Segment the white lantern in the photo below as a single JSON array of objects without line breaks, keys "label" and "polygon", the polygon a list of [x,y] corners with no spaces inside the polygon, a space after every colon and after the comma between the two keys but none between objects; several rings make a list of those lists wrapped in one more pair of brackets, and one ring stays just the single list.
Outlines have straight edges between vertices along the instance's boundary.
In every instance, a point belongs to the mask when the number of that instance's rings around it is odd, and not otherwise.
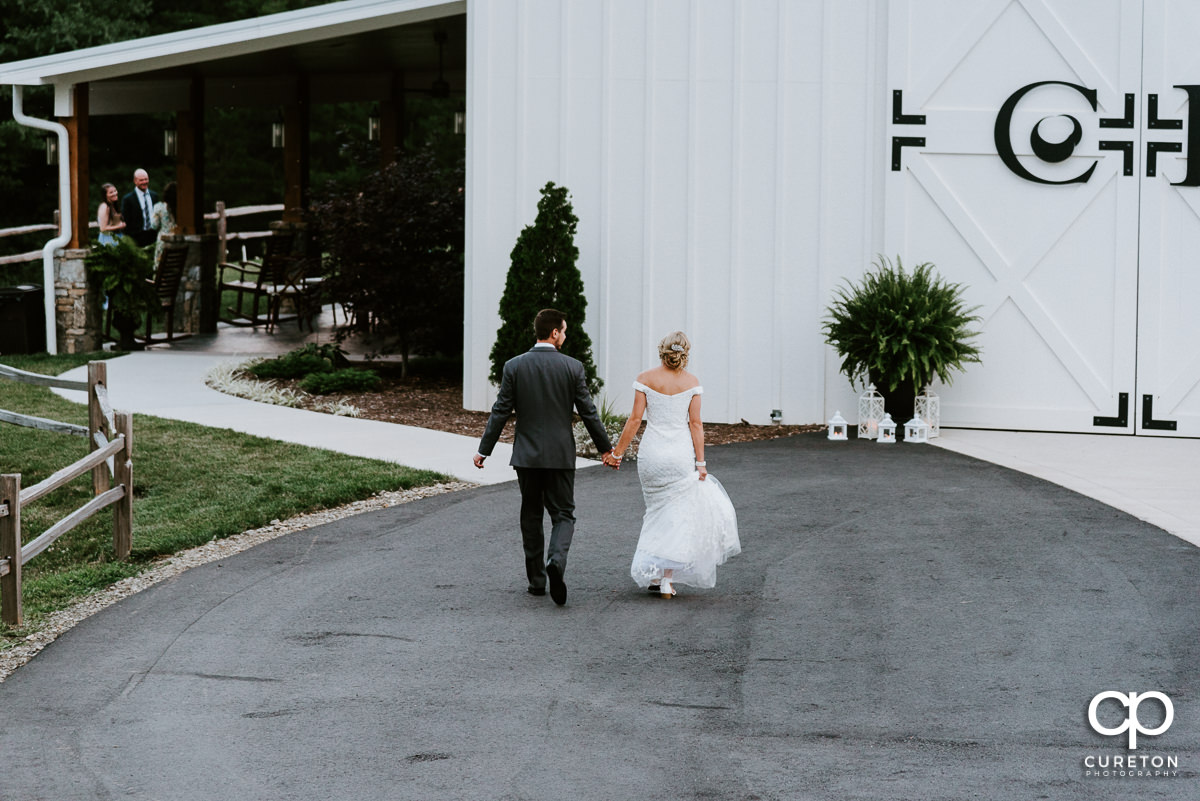
[{"label": "white lantern", "polygon": [[874,384],[870,384],[859,398],[858,407],[858,423],[857,434],[859,439],[865,439],[874,440],[878,438],[878,431],[879,421],[883,418],[885,411],[883,395],[878,393]]},{"label": "white lantern", "polygon": [[927,443],[928,441],[930,427],[918,415],[905,424],[905,441],[911,443]]},{"label": "white lantern", "polygon": [[878,436],[877,441],[881,443],[896,443],[896,425],[889,414],[885,413],[878,425]]},{"label": "white lantern", "polygon": [[928,437],[931,439],[940,436],[940,398],[932,391],[931,386],[926,386],[923,392],[915,398],[915,416],[921,418],[929,427]]},{"label": "white lantern", "polygon": [[848,439],[848,425],[846,420],[842,418],[838,410],[828,423],[828,439],[843,441]]}]

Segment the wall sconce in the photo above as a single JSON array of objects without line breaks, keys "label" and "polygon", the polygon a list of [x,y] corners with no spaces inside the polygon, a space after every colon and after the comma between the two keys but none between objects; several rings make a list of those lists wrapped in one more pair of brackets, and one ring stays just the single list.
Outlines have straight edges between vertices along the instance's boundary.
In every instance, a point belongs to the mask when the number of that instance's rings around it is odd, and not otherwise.
[{"label": "wall sconce", "polygon": [[284,147],[285,139],[284,123],[281,115],[272,123],[271,132],[271,146],[275,149],[280,149]]},{"label": "wall sconce", "polygon": [[778,425],[782,423],[783,414],[781,409],[773,409],[770,414],[770,419],[772,423]]},{"label": "wall sconce", "polygon": [[454,116],[454,135],[465,135],[466,129],[466,110],[461,108],[455,111]]},{"label": "wall sconce", "polygon": [[177,154],[177,132],[174,120],[168,122],[163,131],[163,155],[167,157],[175,157]]},{"label": "wall sconce", "polygon": [[56,135],[50,134],[45,137],[45,150],[46,164],[49,166],[57,165],[59,160],[58,155],[58,139]]},{"label": "wall sconce", "polygon": [[375,106],[369,114],[367,122],[367,126],[368,142],[374,142],[379,141],[381,137],[381,118],[378,106]]}]

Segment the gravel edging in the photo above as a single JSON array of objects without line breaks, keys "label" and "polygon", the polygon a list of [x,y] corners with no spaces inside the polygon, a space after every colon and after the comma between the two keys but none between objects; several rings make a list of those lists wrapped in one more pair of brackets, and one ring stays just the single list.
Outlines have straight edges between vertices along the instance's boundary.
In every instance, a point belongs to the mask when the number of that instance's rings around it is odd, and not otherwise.
[{"label": "gravel edging", "polygon": [[465,482],[447,482],[408,490],[381,492],[369,498],[331,509],[322,510],[283,520],[274,520],[266,526],[221,539],[217,539],[159,560],[142,573],[121,580],[110,587],[93,594],[72,606],[49,615],[40,629],[26,637],[24,643],[0,652],[0,683],[63,633],[81,621],[121,600],[194,567],[231,556],[283,535],[355,515],[450,492],[473,488],[479,485]]}]

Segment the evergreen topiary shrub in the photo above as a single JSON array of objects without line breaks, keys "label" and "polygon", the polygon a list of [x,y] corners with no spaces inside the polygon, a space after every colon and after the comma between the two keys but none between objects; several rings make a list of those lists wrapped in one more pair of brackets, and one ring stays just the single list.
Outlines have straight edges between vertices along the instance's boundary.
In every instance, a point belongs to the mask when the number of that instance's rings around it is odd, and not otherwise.
[{"label": "evergreen topiary shrub", "polygon": [[499,309],[502,322],[490,355],[491,365],[490,379],[493,384],[500,385],[504,362],[530,349],[534,342],[533,321],[540,309],[552,308],[562,312],[568,321],[568,335],[561,351],[583,362],[589,392],[596,396],[604,383],[597,377],[591,350],[592,344],[584,326],[587,303],[582,277],[577,265],[578,253],[574,240],[578,219],[574,214],[567,189],[548,182],[542,189],[535,222],[522,230],[510,255],[511,263]]}]

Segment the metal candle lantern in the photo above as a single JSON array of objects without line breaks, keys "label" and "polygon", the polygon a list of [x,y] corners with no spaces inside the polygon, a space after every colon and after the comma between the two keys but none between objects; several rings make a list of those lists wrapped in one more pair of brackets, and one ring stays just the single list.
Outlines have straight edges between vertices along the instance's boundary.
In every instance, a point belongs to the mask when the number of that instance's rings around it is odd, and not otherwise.
[{"label": "metal candle lantern", "polygon": [[842,418],[838,410],[828,423],[828,439],[833,440],[843,441],[848,439],[848,425],[846,420]]},{"label": "metal candle lantern", "polygon": [[858,426],[857,433],[859,439],[865,439],[874,440],[878,438],[878,426],[885,413],[884,398],[876,389],[873,383],[868,385],[865,392],[860,396],[858,404]]},{"label": "metal candle lantern", "polygon": [[889,414],[885,413],[882,420],[879,421],[877,442],[884,443],[896,443],[896,425]]},{"label": "metal candle lantern", "polygon": [[927,443],[930,429],[929,425],[918,416],[913,416],[915,417],[905,424],[905,441],[911,443]]},{"label": "metal candle lantern", "polygon": [[931,439],[940,436],[940,398],[932,390],[930,386],[926,386],[922,393],[916,397],[914,406],[915,416],[921,418],[929,427],[928,437]]}]

